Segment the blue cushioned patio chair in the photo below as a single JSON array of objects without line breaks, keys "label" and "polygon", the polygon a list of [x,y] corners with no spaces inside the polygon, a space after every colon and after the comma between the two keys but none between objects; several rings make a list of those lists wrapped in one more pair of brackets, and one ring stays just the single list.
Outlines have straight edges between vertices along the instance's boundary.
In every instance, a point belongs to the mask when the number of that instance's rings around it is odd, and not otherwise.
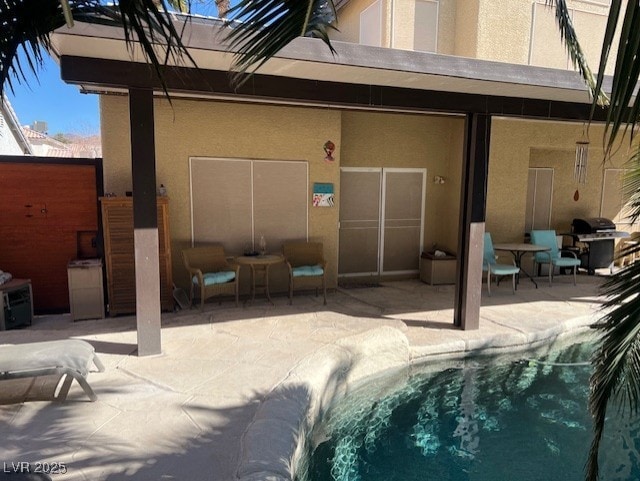
[{"label": "blue cushioned patio chair", "polygon": [[283,252],[289,273],[289,303],[292,304],[293,288],[315,288],[317,297],[320,286],[323,291],[324,305],[326,305],[326,282],[325,278],[326,268],[326,262],[323,255],[323,244],[319,242],[312,242],[299,241],[295,242],[285,242],[283,245]]},{"label": "blue cushioned patio chair", "polygon": [[516,285],[516,275],[520,272],[520,268],[514,265],[497,263],[494,249],[490,233],[484,233],[483,271],[487,272],[487,288],[489,296],[491,296],[491,276],[494,275],[497,283],[498,277],[505,276],[512,276],[512,292],[515,293]]},{"label": "blue cushioned patio chair", "polygon": [[239,265],[231,265],[227,260],[223,246],[218,244],[191,248],[182,250],[183,261],[190,277],[190,307],[193,302],[195,292],[198,291],[200,299],[200,308],[203,309],[205,300],[212,297],[226,294],[235,295],[235,302],[238,307],[239,291]]},{"label": "blue cushioned patio chair", "polygon": [[[574,286],[576,285],[577,273],[577,269],[581,262],[577,257],[575,252],[568,250],[559,249],[555,230],[531,230],[530,235],[531,243],[537,245],[548,247],[550,251],[540,252],[536,253],[534,257],[534,272],[540,272],[540,266],[543,264],[549,264],[549,284],[551,287],[555,267],[566,268],[573,267]],[[561,253],[568,253],[569,257],[562,257]]]}]

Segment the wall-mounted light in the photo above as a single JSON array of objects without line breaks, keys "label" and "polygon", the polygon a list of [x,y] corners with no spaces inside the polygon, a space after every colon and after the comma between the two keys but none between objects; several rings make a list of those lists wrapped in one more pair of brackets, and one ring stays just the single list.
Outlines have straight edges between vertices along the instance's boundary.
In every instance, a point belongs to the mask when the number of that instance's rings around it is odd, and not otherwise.
[{"label": "wall-mounted light", "polygon": [[436,184],[444,184],[445,182],[445,178],[442,176],[441,176],[435,175],[433,181]]}]

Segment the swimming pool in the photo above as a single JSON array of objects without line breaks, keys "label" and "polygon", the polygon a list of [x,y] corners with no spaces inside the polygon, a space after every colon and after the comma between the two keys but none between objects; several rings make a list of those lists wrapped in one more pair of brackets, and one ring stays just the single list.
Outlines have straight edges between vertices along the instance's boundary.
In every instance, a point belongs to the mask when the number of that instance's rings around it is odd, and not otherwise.
[{"label": "swimming pool", "polygon": [[[312,433],[312,449],[304,470],[297,478],[306,481],[427,481],[581,481],[592,432],[592,423],[587,410],[588,384],[590,369],[588,363],[592,350],[591,343],[575,343],[553,353],[532,352],[514,357],[478,358],[423,367],[419,372],[405,371],[370,381],[351,393],[334,406]],[[640,480],[640,422],[624,422],[610,415],[600,458],[602,481]]]}]

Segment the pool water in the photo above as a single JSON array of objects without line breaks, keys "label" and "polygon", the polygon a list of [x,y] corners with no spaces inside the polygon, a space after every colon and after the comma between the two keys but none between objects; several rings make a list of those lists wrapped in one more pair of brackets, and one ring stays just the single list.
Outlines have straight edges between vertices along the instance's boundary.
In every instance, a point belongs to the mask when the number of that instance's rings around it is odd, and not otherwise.
[{"label": "pool water", "polygon": [[[310,455],[305,472],[298,476],[300,480],[334,481],[583,481],[584,467],[592,435],[592,423],[587,409],[588,385],[590,370],[588,363],[592,349],[591,344],[575,344],[557,352],[534,358],[524,355],[520,360],[468,360],[436,372],[400,375],[371,382],[339,402],[313,434],[317,444]],[[602,481],[640,480],[640,422],[623,422],[611,408],[600,458]]]}]

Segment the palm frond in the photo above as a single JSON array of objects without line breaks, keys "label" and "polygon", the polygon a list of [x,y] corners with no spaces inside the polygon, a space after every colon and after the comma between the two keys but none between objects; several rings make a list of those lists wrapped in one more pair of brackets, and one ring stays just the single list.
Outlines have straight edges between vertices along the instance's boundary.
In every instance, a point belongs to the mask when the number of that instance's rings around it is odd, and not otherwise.
[{"label": "palm frond", "polygon": [[[137,39],[145,55],[161,82],[166,95],[170,97],[164,83],[161,67],[167,64],[170,59],[177,60],[185,57],[195,66],[196,64],[184,45],[180,34],[171,19],[171,15],[167,13],[167,3],[163,0],[159,0],[160,8],[155,0],[119,0],[118,7],[121,24],[124,29],[126,43],[131,47]],[[159,44],[164,46],[164,57],[162,61],[158,58],[155,48]]]},{"label": "palm frond", "polygon": [[[194,61],[188,53],[168,11],[168,5],[190,5],[179,0],[120,0],[111,6],[105,5],[99,0],[2,0],[0,4],[0,23],[3,27],[0,31],[0,94],[4,92],[5,84],[13,91],[13,81],[22,83],[27,81],[27,70],[37,74],[42,65],[44,57],[51,47],[50,34],[67,23],[63,3],[69,5],[73,20],[123,27],[127,44],[132,48],[135,42],[139,42],[144,54],[163,84],[161,67],[171,59],[183,58],[195,65]],[[158,44],[163,45],[164,58],[159,58],[156,48]],[[24,62],[20,60],[19,52],[23,53]]]},{"label": "palm frond", "polygon": [[[4,92],[5,83],[13,91],[12,78],[25,83],[27,70],[36,72],[42,67],[46,51],[50,46],[49,32],[65,24],[62,6],[58,0],[39,1],[35,0],[28,1],[22,0],[4,0],[0,5],[0,24],[2,28],[0,32],[0,95]],[[25,66],[17,54],[20,49],[24,52]],[[39,11],[40,15],[29,15],[34,11]]]},{"label": "palm frond", "polygon": [[235,73],[233,78],[236,85],[240,84],[246,73],[255,71],[291,41],[300,36],[314,36],[322,39],[332,52],[335,52],[328,36],[328,29],[335,29],[334,23],[336,18],[333,0],[242,0],[229,10],[231,30],[227,36],[231,49],[235,50],[233,69]]},{"label": "palm frond", "polygon": [[579,43],[571,20],[571,16],[565,0],[545,0],[547,5],[555,7],[555,13],[556,21],[560,30],[561,38],[564,43],[574,68],[578,69],[590,92],[595,104],[602,106],[607,105],[608,99],[597,80],[587,62],[585,56]]},{"label": "palm frond", "polygon": [[636,287],[640,281],[640,263],[636,262],[624,268],[613,276],[604,286],[607,301],[605,307],[610,310],[594,327],[602,332],[601,340],[592,360],[591,390],[589,404],[594,423],[594,434],[586,466],[586,481],[596,481],[598,477],[598,456],[600,445],[604,431],[607,409],[611,400],[616,401],[621,415],[630,414],[637,415],[640,405],[640,322],[640,299]]},{"label": "palm frond", "polygon": [[[606,126],[606,132],[608,136],[607,148],[610,150],[621,130],[625,133],[630,126],[632,131],[640,114],[640,99],[636,98],[632,101],[640,73],[640,59],[638,55],[640,51],[640,29],[636,28],[640,20],[640,7],[637,2],[632,1],[627,4],[619,36],[619,46],[616,60],[610,99],[610,107],[607,113]],[[606,62],[609,54],[619,20],[622,0],[612,0],[611,12],[609,17],[603,45],[601,60]],[[603,76],[604,66],[602,63],[599,76]]]},{"label": "palm frond", "polygon": [[627,171],[623,180],[623,197],[626,201],[628,212],[626,221],[634,225],[640,218],[640,146],[636,146],[631,156],[626,163]]}]

